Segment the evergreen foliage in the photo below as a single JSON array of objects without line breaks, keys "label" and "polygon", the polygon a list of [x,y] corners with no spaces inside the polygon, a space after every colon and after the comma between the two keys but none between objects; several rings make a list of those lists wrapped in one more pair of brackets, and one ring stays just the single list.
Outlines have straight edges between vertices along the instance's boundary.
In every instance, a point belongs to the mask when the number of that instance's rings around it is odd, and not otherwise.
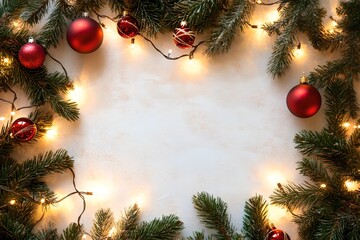
[{"label": "evergreen foliage", "polygon": [[[359,44],[360,36],[360,20],[359,15],[354,13],[360,11],[360,1],[354,1],[341,2],[337,12],[342,17],[339,21],[339,28],[334,39],[341,39],[341,44],[331,42],[336,46],[332,49],[339,49],[342,54],[341,58],[327,63],[314,71],[310,76],[311,82],[319,87],[324,87],[326,95],[326,110],[327,126],[320,131],[302,131],[295,136],[296,147],[304,157],[298,164],[298,169],[302,175],[310,178],[311,182],[307,181],[302,184],[289,183],[276,190],[272,198],[273,203],[285,206],[291,209],[300,209],[300,214],[294,216],[294,220],[299,226],[299,234],[302,239],[341,239],[358,240],[360,235],[360,189],[348,189],[346,181],[360,181],[360,175],[359,169],[360,163],[360,153],[359,149],[360,131],[357,127],[351,132],[343,124],[352,118],[357,117],[359,108],[353,83],[359,78],[360,64]],[[357,126],[360,121],[355,121]]]},{"label": "evergreen foliage", "polygon": [[[280,19],[263,27],[268,33],[276,38],[268,65],[268,72],[274,77],[280,77],[290,68],[294,48],[299,42],[299,34],[305,34],[315,49],[322,51],[329,49],[340,53],[340,57],[316,68],[309,76],[310,83],[319,88],[324,88],[326,93],[326,115],[327,125],[320,131],[302,131],[295,136],[296,147],[304,157],[298,163],[299,172],[310,179],[301,184],[289,183],[279,187],[271,198],[273,203],[287,207],[291,211],[297,210],[294,220],[299,226],[300,239],[343,239],[360,240],[360,190],[348,191],[345,181],[360,181],[360,128],[350,132],[343,126],[344,122],[358,117],[359,107],[357,96],[354,86],[360,75],[360,4],[359,0],[339,1],[337,27],[334,33],[326,33],[322,23],[326,13],[319,0],[279,0]],[[11,110],[20,111],[23,107],[15,107],[17,95],[13,89],[21,89],[27,96],[33,110],[28,117],[37,125],[37,136],[26,144],[33,144],[43,136],[52,123],[54,113],[72,122],[79,118],[79,110],[76,104],[66,100],[64,96],[73,84],[66,71],[49,73],[45,66],[31,71],[22,66],[18,59],[19,50],[31,35],[43,46],[48,54],[51,47],[57,47],[64,36],[69,23],[87,11],[93,16],[99,17],[99,12],[108,5],[118,18],[125,9],[138,20],[141,32],[150,37],[179,26],[181,20],[186,20],[190,28],[205,37],[206,47],[204,53],[212,57],[229,51],[235,37],[249,26],[256,3],[251,0],[149,0],[143,1],[107,0],[1,0],[0,5],[0,59],[8,58],[10,63],[0,62],[0,93],[14,94],[13,100],[1,99],[1,105],[8,105]],[[10,136],[10,130],[13,119],[12,116],[0,129],[0,239],[19,239],[80,240],[85,232],[83,226],[78,223],[72,223],[59,235],[56,228],[51,224],[39,231],[35,230],[38,220],[35,213],[40,204],[43,211],[60,198],[45,184],[44,178],[52,174],[65,172],[73,167],[73,161],[65,150],[49,151],[21,162],[13,157],[17,148],[24,145]],[[267,217],[267,204],[261,196],[252,197],[245,205],[245,215],[243,219],[243,228],[240,233],[231,222],[226,202],[203,191],[192,197],[194,206],[202,223],[215,232],[207,237],[205,231],[195,232],[188,240],[223,239],[244,239],[255,240],[264,239],[269,229]],[[175,239],[183,228],[183,224],[176,215],[163,216],[148,222],[140,222],[140,210],[136,204],[125,211],[120,220],[115,224],[111,210],[101,209],[96,213],[92,230],[88,235],[95,239],[106,239],[114,226],[116,230],[112,239]],[[23,29],[23,24],[32,26],[44,22],[39,33],[31,33]],[[12,22],[22,19],[20,27],[14,27]],[[47,202],[41,206],[40,198],[45,198]],[[359,126],[360,120],[355,121]]]},{"label": "evergreen foliage", "polygon": [[195,208],[202,223],[209,229],[210,229],[216,232],[208,236],[205,235],[204,231],[200,232],[194,232],[193,236],[186,238],[189,240],[203,240],[207,239],[209,240],[213,239],[224,240],[252,240],[265,239],[270,228],[268,221],[268,210],[267,212],[268,205],[262,196],[256,196],[249,199],[245,204],[245,215],[243,219],[243,228],[240,234],[231,222],[231,219],[227,209],[227,204],[220,198],[212,195],[206,192],[201,192],[193,196],[193,203]]}]

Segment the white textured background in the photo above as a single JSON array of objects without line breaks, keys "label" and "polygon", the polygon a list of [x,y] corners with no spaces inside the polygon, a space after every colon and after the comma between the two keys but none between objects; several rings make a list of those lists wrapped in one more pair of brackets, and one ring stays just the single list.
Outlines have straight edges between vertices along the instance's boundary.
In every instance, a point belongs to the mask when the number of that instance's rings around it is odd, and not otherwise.
[{"label": "white textured background", "polygon": [[[81,110],[81,119],[73,124],[56,117],[57,136],[54,140],[43,139],[34,148],[23,148],[21,152],[32,154],[36,152],[65,148],[74,157],[78,188],[87,191],[93,191],[95,195],[87,197],[87,209],[81,221],[89,232],[95,211],[100,208],[111,208],[117,218],[126,207],[136,202],[141,206],[142,221],[172,213],[178,215],[185,224],[184,236],[189,236],[192,232],[203,228],[192,206],[191,197],[198,192],[206,191],[222,198],[228,205],[233,222],[239,230],[242,226],[243,208],[246,200],[256,194],[262,194],[267,200],[276,187],[276,181],[303,181],[296,169],[296,163],[301,157],[294,148],[293,139],[296,133],[303,129],[321,129],[324,122],[323,107],[317,115],[309,119],[298,119],[288,111],[285,102],[286,96],[290,89],[297,84],[302,73],[308,74],[315,67],[331,57],[328,53],[320,54],[312,49],[306,37],[301,39],[304,55],[294,60],[290,69],[282,79],[273,79],[266,72],[266,66],[274,40],[259,30],[249,29],[242,35],[236,38],[229,53],[210,59],[201,55],[202,48],[195,55],[195,60],[191,65],[186,58],[176,61],[167,61],[140,37],[136,37],[136,48],[131,50],[129,40],[122,39],[116,32],[115,24],[105,21],[110,31],[106,31],[103,43],[100,49],[92,54],[82,55],[75,52],[63,41],[60,48],[51,51],[65,66],[77,86],[81,88],[79,103]],[[54,221],[61,229],[70,222],[75,222],[82,206],[80,198],[73,196],[48,212],[44,221]],[[288,232],[296,240],[296,226],[291,223],[291,216],[283,210],[270,207],[270,220],[278,227]],[[70,174],[55,175],[48,180],[55,192],[62,196],[72,191]],[[159,35],[155,42],[165,53],[171,48],[174,56],[186,52],[175,47],[169,34]],[[260,23],[269,19],[272,8],[258,6],[252,23]],[[334,15],[336,1],[323,1],[329,11],[327,15]],[[45,63],[51,69],[61,69],[48,58]],[[328,28],[332,24],[326,18],[325,24]],[[201,40],[202,36],[197,36],[197,41]]]}]

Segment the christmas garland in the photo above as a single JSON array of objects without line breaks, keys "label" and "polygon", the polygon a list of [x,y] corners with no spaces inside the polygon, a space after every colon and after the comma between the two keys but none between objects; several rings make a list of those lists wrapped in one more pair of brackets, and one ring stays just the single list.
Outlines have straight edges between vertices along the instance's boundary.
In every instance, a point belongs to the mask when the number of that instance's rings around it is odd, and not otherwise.
[{"label": "christmas garland", "polygon": [[[41,205],[43,209],[62,200],[55,195],[42,180],[48,174],[66,172],[69,168],[72,173],[73,161],[64,150],[49,152],[28,160],[21,164],[11,157],[18,144],[31,143],[41,138],[52,123],[53,112],[70,121],[75,121],[80,117],[76,103],[66,101],[62,95],[74,86],[66,71],[49,73],[43,65],[46,54],[60,64],[48,51],[52,47],[57,47],[66,32],[66,38],[71,48],[78,52],[87,54],[97,50],[101,46],[105,25],[100,21],[104,17],[116,22],[118,32],[121,37],[132,39],[140,35],[167,59],[174,60],[184,57],[193,58],[200,45],[205,45],[205,55],[212,57],[230,50],[236,34],[243,32],[246,27],[260,28],[277,37],[268,65],[268,72],[274,77],[281,77],[290,67],[295,49],[300,47],[298,38],[299,34],[307,35],[314,48],[321,51],[330,50],[340,52],[341,57],[315,69],[309,76],[309,84],[303,82],[291,89],[287,97],[288,108],[297,117],[311,117],[320,109],[321,97],[316,88],[325,88],[327,127],[320,132],[302,131],[295,137],[295,141],[304,158],[299,164],[300,173],[310,178],[313,183],[280,185],[271,198],[274,204],[286,206],[291,213],[293,208],[305,208],[302,213],[293,217],[299,225],[299,234],[302,239],[357,239],[360,234],[360,215],[359,190],[347,191],[344,181],[360,181],[360,154],[357,146],[360,141],[360,130],[356,129],[349,137],[343,123],[352,118],[356,118],[359,108],[353,82],[360,78],[360,4],[358,0],[341,1],[337,10],[339,19],[334,19],[338,26],[331,32],[326,32],[322,22],[327,13],[318,0],[283,0],[274,2],[210,0],[119,1],[111,0],[35,0],[30,2],[22,0],[3,0],[0,6],[0,54],[1,60],[0,91],[12,96],[11,100],[1,97],[0,101],[11,106],[11,115],[0,131],[1,172],[0,187],[0,234],[8,239],[80,239],[84,233],[79,217],[77,224],[71,224],[59,237],[53,225],[39,232],[33,232],[38,220],[34,220],[32,216],[37,206]],[[241,234],[231,225],[225,202],[206,193],[199,193],[193,197],[193,202],[205,226],[217,232],[207,239],[287,239],[286,233],[271,227],[267,220],[266,203],[261,197],[250,198],[245,207],[244,228]],[[183,227],[182,223],[174,214],[150,221],[139,223],[139,208],[135,205],[125,212],[123,218],[116,224],[118,228],[112,239],[174,239]],[[173,40],[176,46],[185,49],[191,49],[189,53],[174,58],[158,49],[151,39],[164,30],[173,31]],[[114,222],[111,210],[100,210],[95,217],[94,227],[88,235],[95,239],[104,239],[109,235]],[[277,5],[280,18],[273,22],[258,26],[251,23],[251,18],[256,6]],[[20,107],[16,105],[17,96],[13,86],[20,86],[30,99],[32,105]],[[50,8],[50,16],[38,34],[28,32],[25,26],[38,24],[43,18]],[[27,118],[12,119],[15,112],[34,107],[34,112]],[[78,190],[73,180],[74,191],[65,197],[77,194],[84,200],[84,211],[86,206],[84,196],[91,193]],[[209,38],[195,44],[195,34],[209,32]],[[117,16],[111,17],[99,13],[107,4]],[[203,239],[207,238],[203,232],[196,232],[190,239]],[[98,21],[82,15],[85,11],[96,17]],[[47,112],[45,104],[49,104],[52,110]],[[338,206],[337,201],[349,207]]]}]

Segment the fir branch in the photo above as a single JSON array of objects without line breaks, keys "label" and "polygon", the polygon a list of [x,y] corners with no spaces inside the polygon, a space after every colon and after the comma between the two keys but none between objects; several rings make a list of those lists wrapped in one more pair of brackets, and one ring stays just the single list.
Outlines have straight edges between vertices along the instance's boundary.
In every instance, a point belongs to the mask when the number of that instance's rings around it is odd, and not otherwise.
[{"label": "fir branch", "polygon": [[40,154],[32,159],[28,159],[17,168],[13,175],[17,177],[16,184],[16,188],[26,188],[31,185],[32,181],[36,180],[55,173],[61,173],[65,172],[69,168],[73,168],[73,161],[70,157],[65,150],[61,149],[54,152],[50,151],[43,153],[45,154]]},{"label": "fir branch", "polygon": [[134,204],[134,205],[128,208],[124,213],[121,218],[117,223],[116,226],[116,235],[115,233],[114,239],[129,239],[130,237],[130,233],[135,230],[138,224],[139,224],[140,214],[140,210],[137,204]]},{"label": "fir branch", "polygon": [[56,0],[56,3],[49,17],[49,18],[41,30],[38,38],[39,40],[45,48],[53,47],[57,47],[59,43],[60,39],[64,38],[64,31],[66,26],[67,26],[65,17],[69,17],[70,15],[71,10],[66,0]]},{"label": "fir branch", "polygon": [[272,54],[269,60],[267,70],[272,76],[273,78],[277,77],[281,77],[284,72],[289,69],[293,56],[294,58],[293,50],[296,44],[296,33],[297,33],[295,25],[296,23],[293,22],[287,26],[283,32],[279,35],[274,44]]},{"label": "fir branch", "polygon": [[59,239],[58,235],[57,230],[54,224],[50,223],[48,223],[45,227],[35,233],[34,237],[29,240],[57,240]]},{"label": "fir branch", "polygon": [[325,15],[325,10],[320,4],[319,0],[305,0],[293,1],[283,0],[280,6],[282,8],[281,12],[280,19],[274,23],[265,25],[263,29],[269,31],[270,36],[275,33],[279,35],[278,36],[273,47],[273,51],[269,61],[267,71],[274,77],[281,77],[287,69],[289,69],[293,57],[294,57],[292,52],[296,44],[296,38],[298,33],[302,32],[307,33],[314,47],[322,50],[328,48],[328,41],[325,35],[324,28],[322,24],[322,19]]},{"label": "fir branch", "polygon": [[308,177],[314,182],[326,183],[331,181],[331,179],[325,165],[320,161],[316,159],[310,158],[303,158],[303,160],[299,162],[298,161],[298,165],[297,170],[299,170],[301,174]]},{"label": "fir branch", "polygon": [[82,237],[84,232],[83,225],[79,225],[75,223],[71,223],[67,228],[63,230],[63,232],[60,237],[60,240],[80,240]]},{"label": "fir branch", "polygon": [[218,26],[213,30],[210,38],[207,42],[207,47],[206,51],[205,51],[207,55],[212,56],[216,54],[224,53],[228,51],[239,29],[240,29],[240,32],[243,32],[255,8],[253,3],[248,0],[237,0],[234,4],[225,14],[222,18],[220,18]]},{"label": "fir branch", "polygon": [[262,196],[256,196],[251,198],[245,203],[243,223],[243,227],[242,231],[245,239],[265,239],[269,228],[268,218],[268,205]]},{"label": "fir branch", "polygon": [[43,17],[47,12],[48,8],[50,4],[50,0],[31,0],[33,1],[28,1],[28,3],[25,7],[21,15],[20,16],[22,20],[31,25],[34,25],[40,22]]},{"label": "fir branch", "polygon": [[108,239],[109,233],[113,224],[114,220],[113,214],[112,213],[110,209],[99,209],[95,214],[95,218],[93,222],[93,226],[91,230],[90,235],[97,240],[104,240]]},{"label": "fir branch", "polygon": [[183,228],[183,224],[176,215],[169,215],[167,216],[162,216],[160,219],[156,218],[149,222],[143,222],[139,225],[134,230],[130,232],[130,239],[159,240],[171,240],[175,238],[180,232]]},{"label": "fir branch", "polygon": [[349,117],[355,118],[360,108],[357,102],[357,95],[354,88],[352,81],[346,81],[338,79],[337,81],[334,81],[328,84],[325,95],[326,97],[326,106],[327,104],[326,114],[328,122],[328,128],[331,129],[334,134],[339,134],[345,137],[344,130],[339,129],[345,121],[347,121]]},{"label": "fir branch", "polygon": [[311,84],[319,88],[323,88],[339,78],[341,78],[344,76],[344,72],[346,64],[344,61],[338,60],[333,60],[335,61],[330,61],[328,62],[324,65],[317,68],[312,72],[310,74],[308,78],[310,84]]},{"label": "fir branch", "polygon": [[80,13],[87,12],[91,13],[93,12],[97,12],[102,8],[103,8],[107,1],[108,0],[77,0],[75,6],[75,11],[78,15]]},{"label": "fir branch", "polygon": [[135,18],[139,20],[139,25],[140,31],[145,31],[146,35],[150,37],[154,37],[161,29],[161,20],[163,17],[163,10],[164,6],[161,0],[134,0],[130,2],[130,11],[134,16]]},{"label": "fir branch", "polygon": [[121,13],[128,8],[128,7],[125,1],[123,0],[108,0],[108,2],[112,11],[117,13]]},{"label": "fir branch", "polygon": [[[212,26],[217,20],[223,8],[224,1],[216,0],[186,0],[184,1],[179,1],[171,8],[166,12],[164,20],[167,27],[172,30],[179,26],[181,22],[185,20],[190,28],[195,31],[202,32],[206,29]],[[208,20],[211,19],[211,21]]]},{"label": "fir branch", "polygon": [[230,218],[227,212],[227,204],[220,199],[221,198],[216,198],[209,194],[205,192],[201,192],[193,196],[193,203],[196,210],[201,221],[207,228],[215,230],[217,232],[215,236],[216,239],[223,239],[230,240],[236,234],[236,230],[234,226],[230,223]]},{"label": "fir branch", "polygon": [[206,237],[204,231],[200,232],[195,232],[194,231],[193,236],[190,236],[186,239],[189,240],[211,240],[213,239],[212,236]]},{"label": "fir branch", "polygon": [[302,23],[298,25],[302,32],[307,34],[311,42],[313,47],[318,50],[326,50],[329,46],[328,38],[323,25],[323,19],[326,15],[326,11],[318,0],[311,0],[306,2],[307,4],[302,13],[302,18],[298,21]]},{"label": "fir branch", "polygon": [[55,97],[57,98],[50,99],[49,101],[54,111],[57,113],[62,117],[69,121],[75,121],[79,119],[79,117],[80,113],[76,103],[68,101],[64,101],[59,97]]}]

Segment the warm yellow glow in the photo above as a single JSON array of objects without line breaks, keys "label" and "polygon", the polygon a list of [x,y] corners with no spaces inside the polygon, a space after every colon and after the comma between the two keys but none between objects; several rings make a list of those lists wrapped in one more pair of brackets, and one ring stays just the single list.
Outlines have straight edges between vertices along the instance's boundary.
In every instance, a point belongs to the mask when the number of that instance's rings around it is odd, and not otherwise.
[{"label": "warm yellow glow", "polygon": [[45,198],[42,198],[40,201],[41,204],[44,204],[46,202]]},{"label": "warm yellow glow", "polygon": [[6,118],[2,116],[0,117],[0,121],[2,121],[6,120]]},{"label": "warm yellow glow", "polygon": [[284,208],[278,206],[272,205],[270,204],[268,208],[268,214],[270,222],[279,222],[280,219],[285,217],[287,214],[287,210]]},{"label": "warm yellow glow", "polygon": [[260,0],[255,1],[259,4],[261,4],[263,2]]},{"label": "warm yellow glow", "polygon": [[286,180],[283,173],[279,171],[272,171],[267,174],[267,179],[270,184],[275,187],[279,183],[286,181]]},{"label": "warm yellow glow", "polygon": [[45,129],[47,130],[45,135],[48,140],[52,140],[56,138],[58,134],[57,127],[53,125],[54,126],[49,127],[51,128]]},{"label": "warm yellow glow", "polygon": [[130,202],[132,203],[136,203],[137,204],[139,208],[145,208],[147,202],[147,198],[145,193],[141,193],[133,197],[132,198]]},{"label": "warm yellow glow", "polygon": [[116,228],[114,227],[112,227],[109,232],[108,237],[112,237],[115,233],[116,235]]},{"label": "warm yellow glow", "polygon": [[168,58],[171,54],[172,52],[172,49],[169,49],[168,54]]},{"label": "warm yellow glow", "polygon": [[350,123],[346,122],[343,124],[343,128],[344,127],[348,128],[350,125]]},{"label": "warm yellow glow", "polygon": [[301,58],[304,54],[303,49],[301,48],[296,47],[294,50],[294,56],[297,58]]},{"label": "warm yellow glow", "polygon": [[202,62],[198,59],[193,58],[189,58],[184,61],[182,61],[181,68],[181,72],[193,75],[198,74],[199,74],[202,72],[203,68]]},{"label": "warm yellow glow", "polygon": [[321,184],[320,187],[322,188],[326,188],[326,184]]},{"label": "warm yellow glow", "polygon": [[14,199],[13,199],[9,201],[10,206],[11,205],[15,205],[16,204],[16,200]]},{"label": "warm yellow glow", "polygon": [[269,12],[266,16],[267,23],[268,22],[272,23],[276,21],[280,18],[279,12],[276,10]]},{"label": "warm yellow glow", "polygon": [[348,191],[355,191],[359,189],[360,187],[360,186],[359,182],[355,181],[348,180],[346,181],[345,182],[345,186],[347,187]]},{"label": "warm yellow glow", "polygon": [[10,114],[12,116],[14,116],[16,112],[15,111],[11,111]]},{"label": "warm yellow glow", "polygon": [[80,86],[79,85],[75,85],[73,89],[69,90],[67,95],[69,100],[77,103],[80,103],[82,98],[83,92],[83,88]]},{"label": "warm yellow glow", "polygon": [[86,239],[86,234],[83,234],[82,239]]}]

